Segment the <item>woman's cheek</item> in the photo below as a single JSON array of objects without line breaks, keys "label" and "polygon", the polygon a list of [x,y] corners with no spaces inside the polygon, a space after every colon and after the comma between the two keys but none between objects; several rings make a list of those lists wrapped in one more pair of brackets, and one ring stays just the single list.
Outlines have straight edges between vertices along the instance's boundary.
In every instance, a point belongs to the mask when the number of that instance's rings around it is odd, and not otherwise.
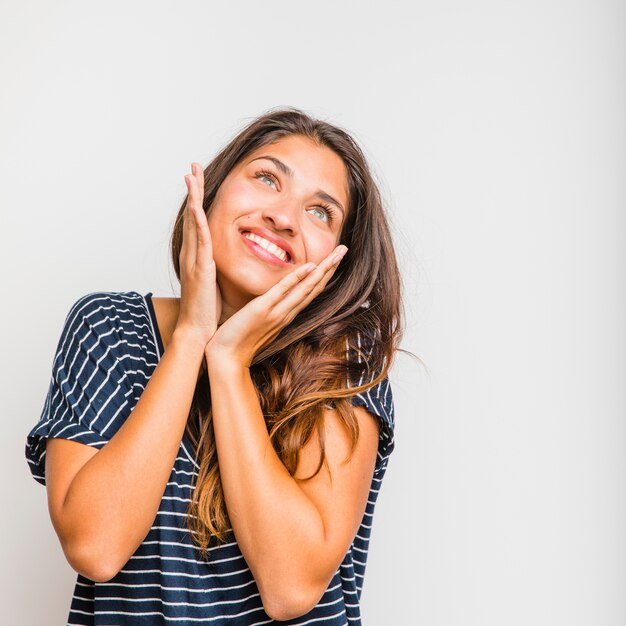
[{"label": "woman's cheek", "polygon": [[234,181],[228,190],[227,199],[227,205],[230,211],[246,211],[254,208],[259,202],[259,193],[249,181]]},{"label": "woman's cheek", "polygon": [[308,260],[318,264],[328,256],[333,251],[336,246],[334,236],[318,236],[316,237],[312,237],[309,251]]}]

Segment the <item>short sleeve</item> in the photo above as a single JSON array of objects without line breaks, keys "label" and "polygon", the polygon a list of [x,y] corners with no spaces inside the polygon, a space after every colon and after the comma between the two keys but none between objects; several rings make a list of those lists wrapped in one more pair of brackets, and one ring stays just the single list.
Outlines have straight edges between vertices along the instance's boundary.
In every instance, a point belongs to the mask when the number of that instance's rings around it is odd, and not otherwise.
[{"label": "short sleeve", "polygon": [[[394,410],[392,390],[387,376],[378,383],[366,390],[353,396],[351,402],[353,406],[362,406],[377,418],[380,427],[378,452],[374,475],[380,477],[385,472],[389,457],[394,448]],[[357,333],[357,344],[356,359],[360,362],[366,361],[373,348],[373,342],[365,340]],[[359,386],[365,384],[367,377],[363,372],[358,378],[348,378],[349,386]],[[377,377],[378,372],[372,372],[369,376],[370,381]]]},{"label": "short sleeve", "polygon": [[81,298],[72,306],[66,318],[53,360],[51,380],[40,419],[34,428],[27,434],[26,456],[32,475],[39,482],[45,485],[45,438],[62,438],[76,441],[99,449],[104,446],[130,411],[129,401],[132,397],[132,382],[129,377],[127,362],[126,342],[116,321],[115,306],[108,293],[92,293]]}]

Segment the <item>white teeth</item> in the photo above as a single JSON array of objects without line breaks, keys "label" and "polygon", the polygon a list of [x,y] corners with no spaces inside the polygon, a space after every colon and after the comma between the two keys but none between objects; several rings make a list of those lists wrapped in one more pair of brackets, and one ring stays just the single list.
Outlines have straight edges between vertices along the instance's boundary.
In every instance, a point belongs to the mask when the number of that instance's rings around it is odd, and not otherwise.
[{"label": "white teeth", "polygon": [[242,235],[247,238],[253,241],[275,256],[282,260],[283,262],[287,262],[287,253],[282,249],[271,242],[251,232],[247,232]]}]

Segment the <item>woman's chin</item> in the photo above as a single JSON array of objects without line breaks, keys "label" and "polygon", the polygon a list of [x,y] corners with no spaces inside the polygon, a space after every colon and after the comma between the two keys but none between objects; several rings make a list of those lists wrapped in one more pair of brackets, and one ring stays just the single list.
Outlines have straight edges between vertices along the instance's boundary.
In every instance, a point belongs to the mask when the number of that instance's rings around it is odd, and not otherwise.
[{"label": "woman's chin", "polygon": [[229,304],[232,309],[238,310],[255,298],[264,294],[278,281],[270,282],[266,278],[263,280],[257,277],[255,280],[238,281],[237,285],[230,281],[222,280],[218,277],[218,283],[222,299]]}]

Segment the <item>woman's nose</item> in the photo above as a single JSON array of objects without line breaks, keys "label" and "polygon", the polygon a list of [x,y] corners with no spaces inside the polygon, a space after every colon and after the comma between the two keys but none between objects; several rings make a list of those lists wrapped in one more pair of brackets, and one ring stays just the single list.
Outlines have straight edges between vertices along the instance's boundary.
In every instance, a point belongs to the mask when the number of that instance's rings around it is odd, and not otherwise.
[{"label": "woman's nose", "polygon": [[292,235],[296,233],[298,228],[297,217],[297,211],[295,207],[283,200],[280,204],[272,205],[263,209],[263,218],[266,222],[270,223],[273,228],[278,231],[287,231]]}]

